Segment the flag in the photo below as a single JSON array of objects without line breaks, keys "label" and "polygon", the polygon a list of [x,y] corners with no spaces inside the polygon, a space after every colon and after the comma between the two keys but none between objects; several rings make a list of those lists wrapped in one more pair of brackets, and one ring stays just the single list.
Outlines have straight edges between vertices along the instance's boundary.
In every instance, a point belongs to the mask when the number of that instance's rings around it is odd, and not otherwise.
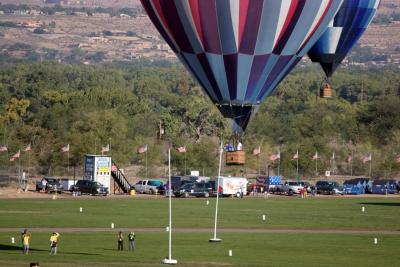
[{"label": "flag", "polygon": [[333,151],[332,158],[330,159],[335,160],[335,153]]},{"label": "flag", "polygon": [[316,160],[320,157],[318,157],[318,153],[317,150],[312,158],[312,160]]},{"label": "flag", "polygon": [[137,153],[138,151],[138,154],[146,153],[147,151],[147,144],[143,146],[141,146],[139,147]]},{"label": "flag", "polygon": [[400,163],[400,154],[396,159],[396,163]]},{"label": "flag", "polygon": [[26,152],[28,152],[32,150],[31,145],[32,144],[28,144],[24,149],[23,151]]},{"label": "flag", "polygon": [[260,146],[258,147],[253,149],[253,150],[252,154],[255,155],[259,155],[261,152],[261,150]]},{"label": "flag", "polygon": [[10,161],[15,161],[15,160],[20,158],[20,150],[10,158]]},{"label": "flag", "polygon": [[68,152],[69,152],[70,148],[70,146],[71,145],[68,144],[64,145],[61,149],[61,150],[63,153]]},{"label": "flag", "polygon": [[8,150],[8,149],[7,145],[3,145],[1,146],[0,147],[0,152],[7,152]]},{"label": "flag", "polygon": [[299,158],[299,154],[297,150],[296,154],[292,157],[292,160],[295,160]]},{"label": "flag", "polygon": [[372,157],[370,153],[369,156],[366,156],[362,158],[362,161],[364,164],[372,160]]},{"label": "flag", "polygon": [[268,158],[272,161],[274,161],[280,159],[280,152],[276,153],[278,154],[273,154]]},{"label": "flag", "polygon": [[102,153],[111,151],[110,150],[110,145],[108,144],[104,147],[102,147],[101,152]]},{"label": "flag", "polygon": [[347,163],[353,162],[352,161],[352,157],[350,154],[347,159]]},{"label": "flag", "polygon": [[179,153],[186,153],[187,151],[186,152],[186,147],[184,146],[180,146],[182,147],[178,147],[177,150]]}]

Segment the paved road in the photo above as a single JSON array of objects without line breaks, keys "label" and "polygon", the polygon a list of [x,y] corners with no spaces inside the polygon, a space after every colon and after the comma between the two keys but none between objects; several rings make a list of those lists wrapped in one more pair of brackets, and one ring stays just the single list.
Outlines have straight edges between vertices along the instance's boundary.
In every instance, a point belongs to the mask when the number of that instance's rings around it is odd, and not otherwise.
[{"label": "paved road", "polygon": [[[288,229],[270,229],[254,228],[250,229],[246,228],[221,228],[217,230],[220,233],[298,233],[321,234],[350,234],[373,235],[371,234],[380,235],[400,235],[400,230],[378,230],[356,229]],[[165,228],[117,228],[113,229],[109,228],[29,228],[30,232],[46,233],[56,231],[64,233],[101,232],[113,232],[120,231],[127,232],[129,231],[154,233],[165,232]],[[184,233],[212,233],[214,229],[208,228],[173,228],[173,232]],[[20,232],[23,228],[0,228],[0,232]]]}]

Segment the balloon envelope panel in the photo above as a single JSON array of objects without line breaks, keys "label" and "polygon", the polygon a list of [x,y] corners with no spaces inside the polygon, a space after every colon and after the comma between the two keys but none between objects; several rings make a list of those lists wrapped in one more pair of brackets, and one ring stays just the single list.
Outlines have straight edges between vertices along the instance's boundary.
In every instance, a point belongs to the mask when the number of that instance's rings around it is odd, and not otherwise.
[{"label": "balloon envelope panel", "polygon": [[310,50],[308,54],[312,61],[320,63],[328,78],[330,77],[346,56],[351,50],[357,42],[371,22],[375,14],[380,3],[380,0],[344,0],[344,1],[339,11],[326,31]]},{"label": "balloon envelope panel", "polygon": [[225,117],[234,119],[238,125],[245,129],[254,110],[276,87],[279,83],[292,69],[323,33],[341,5],[343,0],[175,0],[140,0],[150,18],[160,33],[187,68],[192,73],[208,95]]}]

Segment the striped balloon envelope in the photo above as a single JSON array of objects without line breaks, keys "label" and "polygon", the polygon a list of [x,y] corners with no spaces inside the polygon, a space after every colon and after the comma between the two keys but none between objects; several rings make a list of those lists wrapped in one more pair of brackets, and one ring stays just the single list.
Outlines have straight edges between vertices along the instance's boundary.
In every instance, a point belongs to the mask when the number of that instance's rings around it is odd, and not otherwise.
[{"label": "striped balloon envelope", "polygon": [[313,62],[318,62],[324,71],[328,79],[330,78],[336,69],[361,37],[371,22],[377,10],[381,0],[345,0],[334,19],[329,25],[327,30],[309,51],[308,55]]},{"label": "striped balloon envelope", "polygon": [[245,130],[252,116],[259,105],[277,86],[307,52],[323,33],[340,7],[342,0],[141,0],[142,4],[156,28],[172,49],[180,60],[194,76],[225,117],[233,119],[239,129]]}]

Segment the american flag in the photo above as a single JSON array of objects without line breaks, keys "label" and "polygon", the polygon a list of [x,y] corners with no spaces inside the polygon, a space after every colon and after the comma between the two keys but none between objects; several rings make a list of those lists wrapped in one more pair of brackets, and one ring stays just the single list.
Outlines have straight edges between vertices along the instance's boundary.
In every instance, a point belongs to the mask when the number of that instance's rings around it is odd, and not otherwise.
[{"label": "american flag", "polygon": [[276,153],[278,154],[273,154],[268,158],[272,161],[274,161],[280,159],[280,152]]},{"label": "american flag", "polygon": [[259,155],[261,152],[261,150],[260,146],[258,147],[253,149],[253,150],[252,154],[255,155]]},{"label": "american flag", "polygon": [[64,145],[61,149],[61,150],[63,153],[68,152],[69,152],[70,148],[70,146],[71,145],[68,144]]},{"label": "american flag", "polygon": [[32,150],[31,145],[32,144],[28,144],[24,149],[23,151],[26,152],[28,152]]},{"label": "american flag", "polygon": [[319,158],[318,153],[317,151],[316,151],[312,158],[312,160],[317,160]]},{"label": "american flag", "polygon": [[20,150],[10,158],[10,161],[15,161],[15,160],[20,158]]},{"label": "american flag", "polygon": [[110,150],[110,145],[108,144],[104,147],[102,147],[101,152],[102,153],[109,152]]},{"label": "american flag", "polygon": [[178,147],[177,150],[179,153],[186,153],[187,151],[186,152],[186,147],[184,146],[180,146],[182,147]]},{"label": "american flag", "polygon": [[364,164],[372,160],[372,156],[370,153],[369,156],[366,156],[362,158],[362,161]]},{"label": "american flag", "polygon": [[0,152],[7,152],[8,150],[8,149],[7,145],[3,145],[1,146],[0,147]]},{"label": "american flag", "polygon": [[145,153],[146,153],[148,148],[147,145],[147,144],[139,147],[137,152],[140,154]]},{"label": "american flag", "polygon": [[348,164],[349,163],[352,162],[352,157],[350,154],[347,159]]},{"label": "american flag", "polygon": [[400,154],[396,159],[396,163],[400,163]]},{"label": "american flag", "polygon": [[292,160],[295,160],[299,158],[299,154],[297,150],[296,154],[292,157]]}]

